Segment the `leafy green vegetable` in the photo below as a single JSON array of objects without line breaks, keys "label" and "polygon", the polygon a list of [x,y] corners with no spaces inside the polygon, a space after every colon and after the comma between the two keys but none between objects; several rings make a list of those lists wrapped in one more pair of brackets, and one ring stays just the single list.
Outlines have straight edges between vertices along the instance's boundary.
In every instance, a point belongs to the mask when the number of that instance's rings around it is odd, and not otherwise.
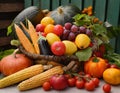
[{"label": "leafy green vegetable", "polygon": [[114,53],[110,53],[106,55],[105,54],[105,58],[107,58],[111,64],[116,64],[119,68],[120,66],[120,54]]},{"label": "leafy green vegetable", "polygon": [[89,47],[83,50],[80,50],[75,53],[76,56],[78,57],[79,61],[86,61],[91,57],[92,53],[92,48]]},{"label": "leafy green vegetable", "polygon": [[7,49],[9,50],[0,51],[0,60],[4,57],[8,55],[12,54],[15,49]]},{"label": "leafy green vegetable", "polygon": [[91,20],[95,17],[94,16],[90,16],[86,14],[78,14],[74,16],[73,19],[75,20],[74,24],[78,26],[86,25],[90,25],[91,24]]},{"label": "leafy green vegetable", "polygon": [[107,36],[112,39],[112,38],[116,37],[120,35],[120,26],[116,27],[117,26],[113,26],[109,28],[108,29]]}]

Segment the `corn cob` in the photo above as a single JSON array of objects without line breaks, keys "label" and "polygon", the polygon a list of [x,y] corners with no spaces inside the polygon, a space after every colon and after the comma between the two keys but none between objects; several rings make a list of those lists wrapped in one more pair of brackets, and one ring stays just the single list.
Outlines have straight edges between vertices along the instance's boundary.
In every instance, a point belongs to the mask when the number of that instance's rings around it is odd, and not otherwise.
[{"label": "corn cob", "polygon": [[43,65],[35,65],[31,66],[22,70],[19,71],[15,73],[3,78],[3,79],[0,80],[0,88],[3,88],[17,83],[31,77],[36,75],[42,72],[43,72],[44,68],[43,69]]},{"label": "corn cob", "polygon": [[50,79],[50,77],[56,74],[63,74],[63,70],[61,66],[58,66],[54,67],[42,73],[32,77],[22,82],[17,86],[19,90],[24,91],[22,90],[27,90],[32,89],[37,87],[42,86],[42,84]]},{"label": "corn cob", "polygon": [[31,53],[36,53],[34,48],[31,42],[30,41],[23,32],[21,28],[17,25],[15,23],[14,28],[15,26],[15,30],[20,42],[25,49],[26,50]]},{"label": "corn cob", "polygon": [[38,38],[39,38],[36,32],[34,27],[30,21],[28,19],[28,27],[30,36],[34,47],[37,54],[40,54],[40,50],[38,44]]}]

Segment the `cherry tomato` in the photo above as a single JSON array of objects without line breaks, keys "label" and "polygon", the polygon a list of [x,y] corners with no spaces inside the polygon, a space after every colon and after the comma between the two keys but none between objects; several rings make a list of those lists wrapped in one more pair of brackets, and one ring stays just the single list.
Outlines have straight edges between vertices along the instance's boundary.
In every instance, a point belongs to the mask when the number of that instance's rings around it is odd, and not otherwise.
[{"label": "cherry tomato", "polygon": [[93,78],[92,80],[94,83],[97,88],[99,85],[100,80],[97,78]]},{"label": "cherry tomato", "polygon": [[117,68],[119,67],[115,64],[111,64],[110,68]]},{"label": "cherry tomato", "polygon": [[85,89],[89,91],[93,91],[95,89],[95,85],[93,81],[91,79],[89,82],[85,82]]},{"label": "cherry tomato", "polygon": [[45,82],[45,84],[44,82],[42,86],[45,91],[49,91],[51,89],[51,85],[50,82]]},{"label": "cherry tomato", "polygon": [[77,76],[73,77],[77,80],[79,79],[79,76]]},{"label": "cherry tomato", "polygon": [[69,74],[64,74],[64,75],[67,79],[71,78],[71,75]]},{"label": "cherry tomato", "polygon": [[77,80],[75,84],[78,89],[80,89],[84,88],[85,81],[83,80]]},{"label": "cherry tomato", "polygon": [[76,82],[76,79],[74,78],[69,78],[68,80],[68,84],[70,87],[74,87]]},{"label": "cherry tomato", "polygon": [[110,93],[111,89],[111,85],[107,84],[104,84],[103,87],[103,91],[106,93]]}]

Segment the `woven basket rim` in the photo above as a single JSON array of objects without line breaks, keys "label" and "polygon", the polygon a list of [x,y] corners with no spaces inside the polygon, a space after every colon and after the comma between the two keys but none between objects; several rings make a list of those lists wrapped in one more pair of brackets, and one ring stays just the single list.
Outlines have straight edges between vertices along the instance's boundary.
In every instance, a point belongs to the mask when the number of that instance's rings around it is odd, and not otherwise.
[{"label": "woven basket rim", "polygon": [[27,56],[32,59],[36,59],[41,60],[42,59],[50,61],[56,61],[60,62],[63,61],[61,62],[66,61],[66,62],[69,61],[73,60],[78,61],[78,58],[74,55],[65,55],[61,56],[51,55],[43,55],[39,54],[41,55],[37,54],[34,54],[27,51],[26,51],[22,45],[20,45],[19,48],[20,52],[21,52]]}]

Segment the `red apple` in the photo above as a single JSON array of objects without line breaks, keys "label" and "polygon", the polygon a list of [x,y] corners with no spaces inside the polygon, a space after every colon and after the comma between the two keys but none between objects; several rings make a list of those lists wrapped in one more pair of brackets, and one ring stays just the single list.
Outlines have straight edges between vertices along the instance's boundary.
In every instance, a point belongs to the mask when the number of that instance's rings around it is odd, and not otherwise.
[{"label": "red apple", "polygon": [[58,25],[60,24],[54,26],[53,34],[54,33],[59,36],[61,36],[62,35],[64,30],[62,25]]},{"label": "red apple", "polygon": [[64,43],[60,41],[58,41],[54,42],[51,46],[51,50],[54,55],[58,55],[59,56],[64,55],[64,54],[66,50],[65,44]]},{"label": "red apple", "polygon": [[63,75],[55,75],[50,78],[50,83],[53,88],[57,90],[62,90],[68,87],[68,83],[67,78]]},{"label": "red apple", "polygon": [[45,27],[45,26],[41,24],[37,24],[36,27],[36,32],[43,32]]}]

